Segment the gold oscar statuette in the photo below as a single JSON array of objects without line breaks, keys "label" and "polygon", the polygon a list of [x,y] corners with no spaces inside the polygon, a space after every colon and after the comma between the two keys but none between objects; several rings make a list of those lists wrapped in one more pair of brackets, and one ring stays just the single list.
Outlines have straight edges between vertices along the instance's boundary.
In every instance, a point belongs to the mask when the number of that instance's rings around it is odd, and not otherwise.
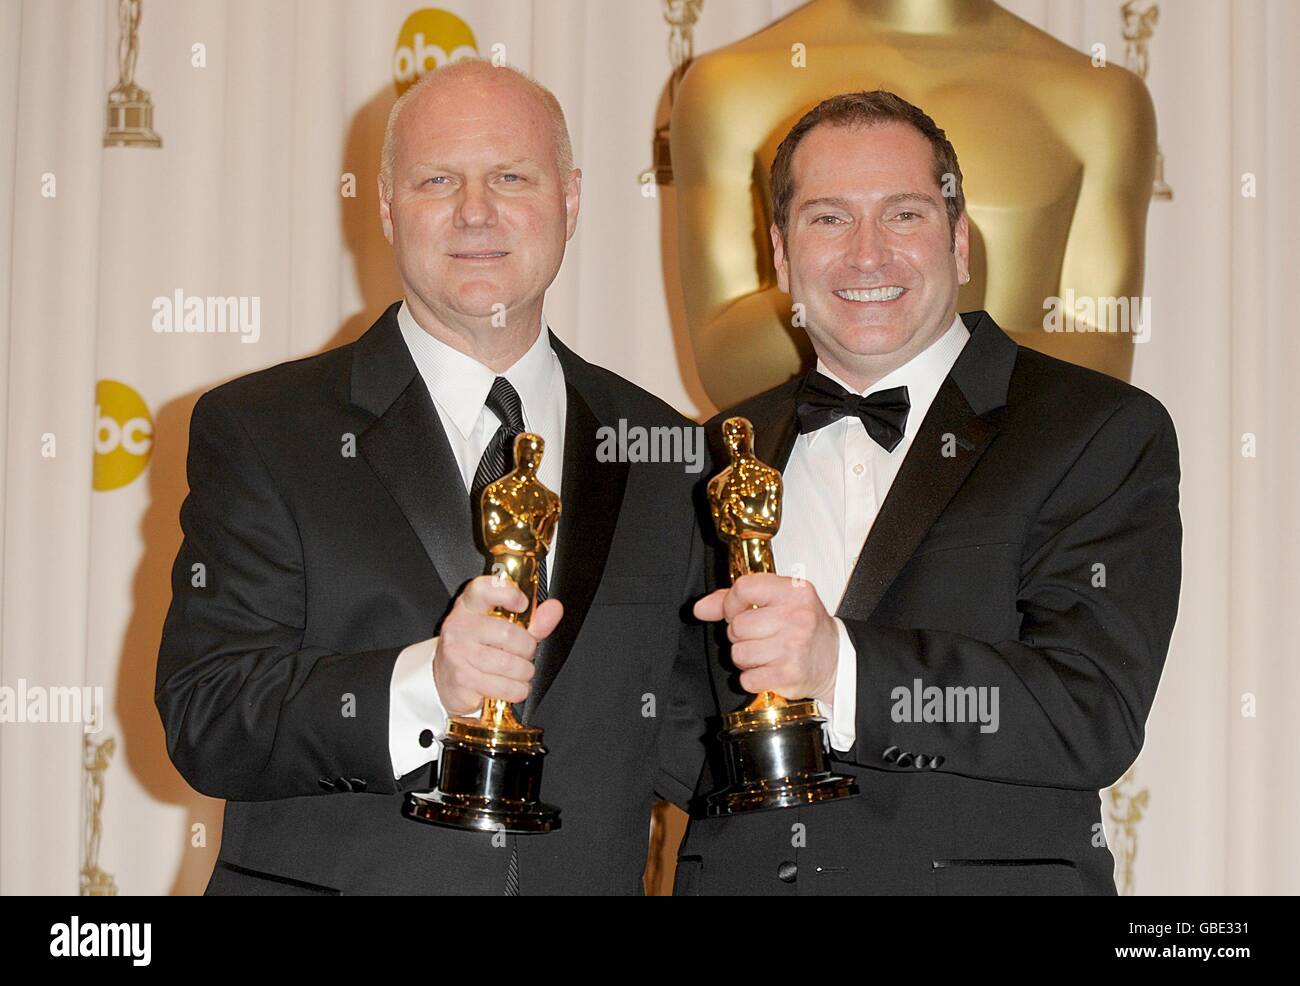
[{"label": "gold oscar statuette", "polygon": [[[764,691],[742,709],[724,714],[721,738],[729,784],[705,799],[706,816],[715,817],[762,809],[782,808],[856,796],[858,788],[854,778],[833,773],[829,769],[827,746],[815,701],[791,701],[772,691]],[[723,436],[731,463],[708,482],[707,493],[717,533],[728,549],[731,582],[750,573],[776,573],[771,543],[780,526],[783,487],[780,472],[758,460],[753,449],[753,425],[744,417],[729,417],[723,424]]]},{"label": "gold oscar statuette", "polygon": [[[478,716],[451,717],[439,760],[438,787],[430,793],[408,793],[403,814],[433,824],[464,829],[522,834],[550,832],[560,827],[559,808],[539,801],[544,749],[541,728],[522,724],[508,701],[486,697]],[[560,498],[536,477],[545,448],[542,437],[525,431],[515,438],[515,468],[483,490],[480,506],[481,531],[491,562],[491,573],[514,581],[529,601],[520,614],[496,608],[493,615],[527,627],[536,605],[539,569],[550,546],[561,510]]]}]

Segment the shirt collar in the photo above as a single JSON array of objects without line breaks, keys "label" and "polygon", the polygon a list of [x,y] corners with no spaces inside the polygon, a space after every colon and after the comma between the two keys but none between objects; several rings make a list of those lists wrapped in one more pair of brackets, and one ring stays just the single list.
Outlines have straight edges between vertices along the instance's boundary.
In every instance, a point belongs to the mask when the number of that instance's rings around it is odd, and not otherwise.
[{"label": "shirt collar", "polygon": [[520,397],[526,426],[531,428],[550,394],[555,359],[550,347],[549,334],[544,318],[539,320],[539,332],[533,344],[511,367],[499,374],[467,355],[434,337],[419,326],[404,300],[396,315],[402,335],[433,400],[466,439],[473,432],[494,380],[498,375],[506,377]]},{"label": "shirt collar", "polygon": [[[858,391],[846,384],[827,368],[821,359],[817,360],[816,370],[849,391],[858,393],[862,396],[899,386],[907,386],[910,407],[904,432],[907,440],[915,435],[941,385],[947,377],[969,338],[970,334],[959,314],[955,314],[952,324],[941,336],[907,362],[891,371],[864,391]],[[810,445],[814,443],[817,436],[828,429],[820,429],[807,435]]]}]

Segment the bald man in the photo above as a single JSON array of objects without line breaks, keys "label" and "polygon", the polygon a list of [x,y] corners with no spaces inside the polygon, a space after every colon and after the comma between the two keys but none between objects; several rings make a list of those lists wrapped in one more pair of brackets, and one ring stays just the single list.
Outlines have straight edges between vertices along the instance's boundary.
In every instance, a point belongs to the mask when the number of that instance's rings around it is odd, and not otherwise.
[{"label": "bald man", "polygon": [[[208,894],[640,894],[651,803],[656,795],[685,806],[702,766],[705,711],[711,703],[701,627],[688,613],[705,580],[691,491],[708,474],[698,430],[665,403],[567,349],[543,320],[543,301],[579,219],[580,184],[562,111],[551,92],[513,70],[471,60],[432,71],[397,101],[389,118],[381,161],[380,214],[404,293],[356,343],[240,378],[204,394],[193,411],[180,549],[158,665],[156,695],[172,760],[194,789],[228,801],[222,843]],[[562,807],[560,831],[525,838],[436,827],[402,817],[404,795],[431,789],[448,717],[477,710],[486,695],[523,703],[525,720],[545,730],[544,800]],[[509,467],[514,435],[523,430],[546,440],[539,479],[562,496],[563,512],[543,571],[546,593],[527,630],[489,614],[495,606],[521,610],[525,597],[512,583],[496,584],[474,539],[477,491]],[[680,435],[678,461],[642,462],[612,451],[607,436],[638,428]]]}]

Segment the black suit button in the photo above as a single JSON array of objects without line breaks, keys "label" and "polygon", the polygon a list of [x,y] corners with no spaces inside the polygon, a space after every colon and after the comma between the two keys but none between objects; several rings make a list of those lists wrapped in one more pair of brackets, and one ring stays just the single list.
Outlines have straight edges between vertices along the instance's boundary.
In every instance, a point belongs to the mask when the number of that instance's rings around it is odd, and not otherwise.
[{"label": "black suit button", "polygon": [[924,754],[916,754],[914,766],[919,769],[925,769],[928,765],[928,757]]},{"label": "black suit button", "polygon": [[788,861],[784,861],[779,864],[777,874],[778,879],[786,883],[794,883],[797,878],[797,866],[794,862]]},{"label": "black suit button", "polygon": [[425,729],[420,734],[418,740],[421,747],[426,749],[432,746],[434,742],[434,735],[431,729]]},{"label": "black suit button", "polygon": [[935,756],[930,758],[929,765],[928,765],[931,770],[939,767],[943,763],[944,759],[942,756]]},{"label": "black suit button", "polygon": [[334,782],[328,778],[322,776],[318,781],[319,786],[326,791],[332,793],[336,790]]},{"label": "black suit button", "polygon": [[360,778],[351,778],[350,782],[353,792],[358,793],[364,792],[367,787],[367,780]]},{"label": "black suit button", "polygon": [[910,767],[913,763],[913,755],[909,752],[904,752],[896,759],[896,765],[900,767]]},{"label": "black suit button", "polygon": [[883,752],[882,757],[883,760],[891,763],[897,760],[900,752],[898,747],[894,746],[890,746]]}]

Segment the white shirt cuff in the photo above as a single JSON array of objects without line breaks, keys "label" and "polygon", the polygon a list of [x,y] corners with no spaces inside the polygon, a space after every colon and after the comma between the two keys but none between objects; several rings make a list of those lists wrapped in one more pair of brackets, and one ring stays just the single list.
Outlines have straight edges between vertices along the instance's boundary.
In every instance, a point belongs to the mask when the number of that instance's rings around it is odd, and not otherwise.
[{"label": "white shirt cuff", "polygon": [[[432,671],[438,637],[408,645],[399,655],[395,662],[390,682],[389,745],[394,777],[398,778],[438,758],[440,751],[440,742],[446,733],[448,716],[438,694]],[[426,729],[432,731],[434,742],[429,746],[421,746],[420,736]]]},{"label": "white shirt cuff", "polygon": [[819,711],[827,720],[825,729],[831,748],[841,752],[849,751],[856,738],[855,714],[856,710],[856,688],[857,656],[855,647],[841,618],[834,618],[838,631],[837,675],[831,704],[818,700]]}]

